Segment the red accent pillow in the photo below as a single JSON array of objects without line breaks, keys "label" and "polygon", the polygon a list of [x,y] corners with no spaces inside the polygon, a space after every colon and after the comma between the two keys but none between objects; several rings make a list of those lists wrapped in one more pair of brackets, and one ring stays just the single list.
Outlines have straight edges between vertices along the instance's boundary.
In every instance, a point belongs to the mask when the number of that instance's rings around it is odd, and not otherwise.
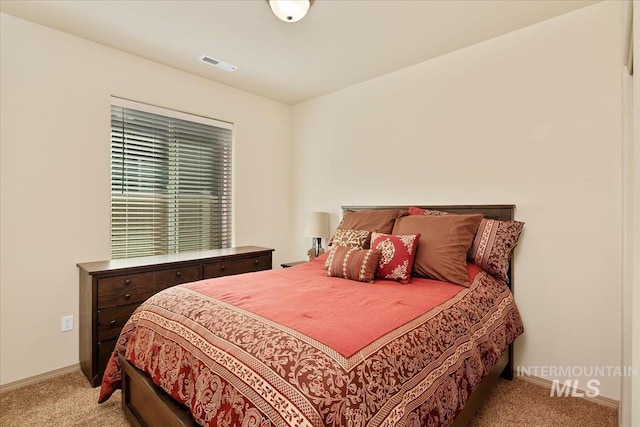
[{"label": "red accent pillow", "polygon": [[384,234],[373,232],[372,234],[371,249],[379,250],[381,253],[380,259],[376,273],[376,278],[394,280],[407,284],[411,282],[411,275],[420,234],[404,235],[398,235]]}]

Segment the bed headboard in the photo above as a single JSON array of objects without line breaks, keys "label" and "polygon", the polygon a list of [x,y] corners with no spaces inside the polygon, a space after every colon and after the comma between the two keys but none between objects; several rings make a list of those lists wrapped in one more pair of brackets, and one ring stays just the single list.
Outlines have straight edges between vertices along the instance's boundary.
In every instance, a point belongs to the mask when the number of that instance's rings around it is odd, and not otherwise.
[{"label": "bed headboard", "polygon": [[[382,209],[392,209],[407,210],[411,206],[415,206],[420,208],[444,211],[456,214],[467,214],[482,213],[486,218],[506,221],[514,219],[515,205],[412,205],[408,206],[342,206],[343,212],[349,210],[355,211],[359,210]],[[509,287],[513,292],[513,259],[510,261],[508,274],[509,282]]]},{"label": "bed headboard", "polygon": [[350,210],[387,209],[394,209],[407,210],[411,206],[419,207],[420,208],[444,211],[457,214],[468,214],[481,213],[487,218],[501,220],[513,220],[515,205],[412,205],[408,206],[342,206],[342,211]]}]

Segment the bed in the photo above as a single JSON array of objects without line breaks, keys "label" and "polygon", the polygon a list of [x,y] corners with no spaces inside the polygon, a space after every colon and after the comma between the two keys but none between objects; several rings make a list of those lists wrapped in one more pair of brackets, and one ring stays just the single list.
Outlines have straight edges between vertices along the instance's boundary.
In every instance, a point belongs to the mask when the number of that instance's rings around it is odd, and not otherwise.
[{"label": "bed", "polygon": [[[465,286],[438,280],[414,277],[409,284],[377,279],[372,283],[326,276],[333,268],[327,259],[340,247],[334,242],[334,248],[326,256],[291,268],[226,277],[180,285],[153,296],[138,309],[124,327],[103,379],[100,401],[106,401],[116,388],[123,388],[122,407],[132,425],[289,426],[390,426],[465,425],[499,374],[511,378],[512,342],[524,331],[509,285],[513,287],[511,263],[501,281],[471,262],[465,264]],[[479,212],[486,218],[512,223],[514,207],[509,205],[419,207],[448,213],[460,218]],[[410,207],[345,207],[345,212],[405,210]]]}]

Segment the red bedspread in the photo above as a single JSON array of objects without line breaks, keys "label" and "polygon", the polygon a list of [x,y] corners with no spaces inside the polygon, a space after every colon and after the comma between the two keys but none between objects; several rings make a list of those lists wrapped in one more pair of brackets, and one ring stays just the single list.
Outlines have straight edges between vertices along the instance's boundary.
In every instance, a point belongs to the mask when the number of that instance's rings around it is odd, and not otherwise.
[{"label": "red bedspread", "polygon": [[[115,350],[124,352],[131,363],[149,374],[155,383],[189,408],[197,421],[203,425],[342,426],[448,425],[461,409],[472,390],[522,330],[520,317],[509,289],[469,264],[470,288],[435,281],[415,279],[409,286],[383,280],[370,285],[327,276],[319,261],[291,268],[202,281],[171,288],[152,297],[137,310],[124,328]],[[100,401],[105,401],[120,384],[120,368],[117,357],[112,356],[103,380]]]}]

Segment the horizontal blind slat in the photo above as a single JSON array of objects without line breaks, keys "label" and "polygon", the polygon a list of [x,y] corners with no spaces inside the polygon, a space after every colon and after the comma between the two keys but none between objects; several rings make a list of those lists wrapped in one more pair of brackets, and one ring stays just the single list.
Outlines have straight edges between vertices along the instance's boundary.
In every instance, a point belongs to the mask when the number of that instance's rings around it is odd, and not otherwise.
[{"label": "horizontal blind slat", "polygon": [[120,106],[111,105],[111,238],[112,258],[117,258],[171,253],[180,251],[229,247],[231,243],[231,200],[232,130]]}]

